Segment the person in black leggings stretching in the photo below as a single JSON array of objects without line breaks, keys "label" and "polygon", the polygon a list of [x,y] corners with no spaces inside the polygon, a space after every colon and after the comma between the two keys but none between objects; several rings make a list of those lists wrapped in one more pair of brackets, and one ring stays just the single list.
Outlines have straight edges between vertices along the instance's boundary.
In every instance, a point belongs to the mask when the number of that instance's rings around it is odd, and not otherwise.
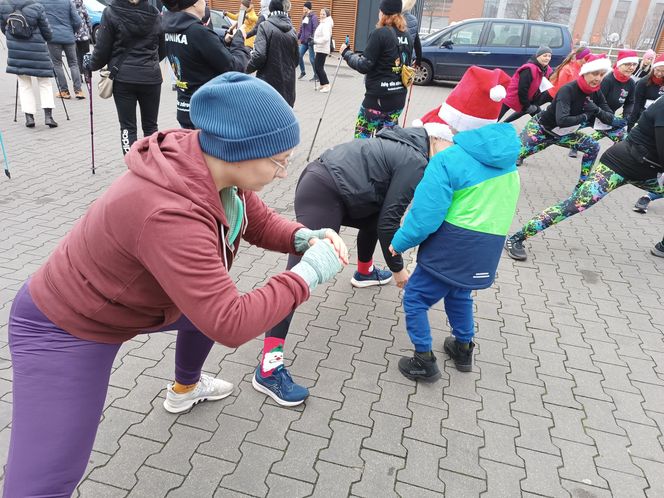
[{"label": "person in black leggings stretching", "polygon": [[[331,148],[305,167],[298,182],[294,204],[297,220],[310,229],[325,231],[324,227],[338,231],[341,226],[358,228],[357,246],[358,268],[350,282],[355,288],[387,284],[394,277],[398,286],[403,287],[409,278],[400,255],[393,256],[389,250],[391,241],[422,177],[429,159],[447,143],[435,137],[436,130],[426,128],[400,128],[384,129],[371,139],[359,139]],[[295,383],[283,365],[283,347],[293,314],[266,333],[261,364],[257,367],[252,384],[257,390],[270,396],[281,406],[294,406],[303,402],[309,394],[308,389]],[[373,263],[373,254],[378,240],[389,270],[377,269]],[[289,256],[287,269],[298,263],[298,258]]]}]

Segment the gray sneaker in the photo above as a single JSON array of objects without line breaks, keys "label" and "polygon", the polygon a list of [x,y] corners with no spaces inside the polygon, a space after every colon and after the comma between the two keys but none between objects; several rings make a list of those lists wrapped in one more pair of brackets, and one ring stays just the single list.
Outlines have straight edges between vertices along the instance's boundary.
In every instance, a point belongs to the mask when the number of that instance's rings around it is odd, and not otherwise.
[{"label": "gray sneaker", "polygon": [[194,389],[184,394],[179,394],[173,391],[173,383],[168,383],[166,398],[163,405],[166,410],[171,413],[181,413],[190,409],[195,405],[201,402],[219,400],[229,396],[233,391],[234,387],[232,383],[203,374],[202,373],[200,379]]},{"label": "gray sneaker", "polygon": [[527,254],[522,240],[516,239],[511,237],[506,239],[505,245],[505,249],[508,254],[512,259],[520,261],[525,261],[527,258]]},{"label": "gray sneaker", "polygon": [[651,201],[650,197],[646,196],[641,196],[637,201],[634,206],[633,210],[642,214],[646,214],[648,206]]},{"label": "gray sneaker", "polygon": [[661,241],[656,244],[650,251],[652,255],[659,257],[664,258],[664,241]]}]

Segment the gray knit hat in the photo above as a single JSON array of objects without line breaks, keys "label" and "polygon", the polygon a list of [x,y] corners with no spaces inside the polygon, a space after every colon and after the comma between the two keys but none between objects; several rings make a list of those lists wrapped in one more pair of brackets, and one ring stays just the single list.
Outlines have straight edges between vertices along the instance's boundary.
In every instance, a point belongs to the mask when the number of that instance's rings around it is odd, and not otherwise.
[{"label": "gray knit hat", "polygon": [[539,47],[536,53],[536,57],[538,57],[544,54],[549,53],[547,54],[552,54],[552,50],[550,47],[543,45]]}]

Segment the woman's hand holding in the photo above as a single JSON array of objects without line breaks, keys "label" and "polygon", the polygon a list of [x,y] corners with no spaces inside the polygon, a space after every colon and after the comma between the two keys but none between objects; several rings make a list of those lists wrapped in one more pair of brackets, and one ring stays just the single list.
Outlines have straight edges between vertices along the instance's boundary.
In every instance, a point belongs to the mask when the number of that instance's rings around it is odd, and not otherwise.
[{"label": "woman's hand holding", "polygon": [[339,258],[344,265],[347,265],[349,262],[348,250],[343,240],[337,232],[331,229],[325,229],[325,240],[329,240],[333,246]]}]

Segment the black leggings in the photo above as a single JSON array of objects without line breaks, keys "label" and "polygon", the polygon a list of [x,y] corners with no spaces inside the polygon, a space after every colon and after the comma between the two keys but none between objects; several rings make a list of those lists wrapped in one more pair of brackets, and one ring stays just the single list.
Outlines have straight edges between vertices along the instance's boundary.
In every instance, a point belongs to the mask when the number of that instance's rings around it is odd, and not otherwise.
[{"label": "black leggings", "polygon": [[[502,122],[509,123],[516,120],[525,115],[528,114],[525,109],[521,111],[515,111]],[[499,122],[505,114],[510,110],[510,107],[503,103],[498,119]]]},{"label": "black leggings", "polygon": [[[378,239],[377,229],[378,213],[364,218],[351,218],[348,214],[336,184],[325,166],[318,161],[314,161],[303,170],[296,188],[294,205],[297,221],[311,229],[330,228],[338,232],[342,226],[357,228],[357,250],[358,260],[364,262],[371,261]],[[266,337],[286,338],[293,314],[292,313],[266,333]],[[301,260],[299,256],[289,255],[287,269],[291,268]]]},{"label": "black leggings", "polygon": [[327,54],[323,53],[316,53],[314,63],[314,70],[315,74],[318,78],[321,86],[329,84],[329,80],[327,76],[324,68],[325,62],[328,56]]},{"label": "black leggings", "polygon": [[161,84],[132,84],[114,81],[113,94],[121,130],[121,143],[123,154],[127,153],[132,145],[137,139],[136,104],[138,103],[140,110],[142,130],[145,137],[152,135],[158,128],[157,122],[160,100]]}]

